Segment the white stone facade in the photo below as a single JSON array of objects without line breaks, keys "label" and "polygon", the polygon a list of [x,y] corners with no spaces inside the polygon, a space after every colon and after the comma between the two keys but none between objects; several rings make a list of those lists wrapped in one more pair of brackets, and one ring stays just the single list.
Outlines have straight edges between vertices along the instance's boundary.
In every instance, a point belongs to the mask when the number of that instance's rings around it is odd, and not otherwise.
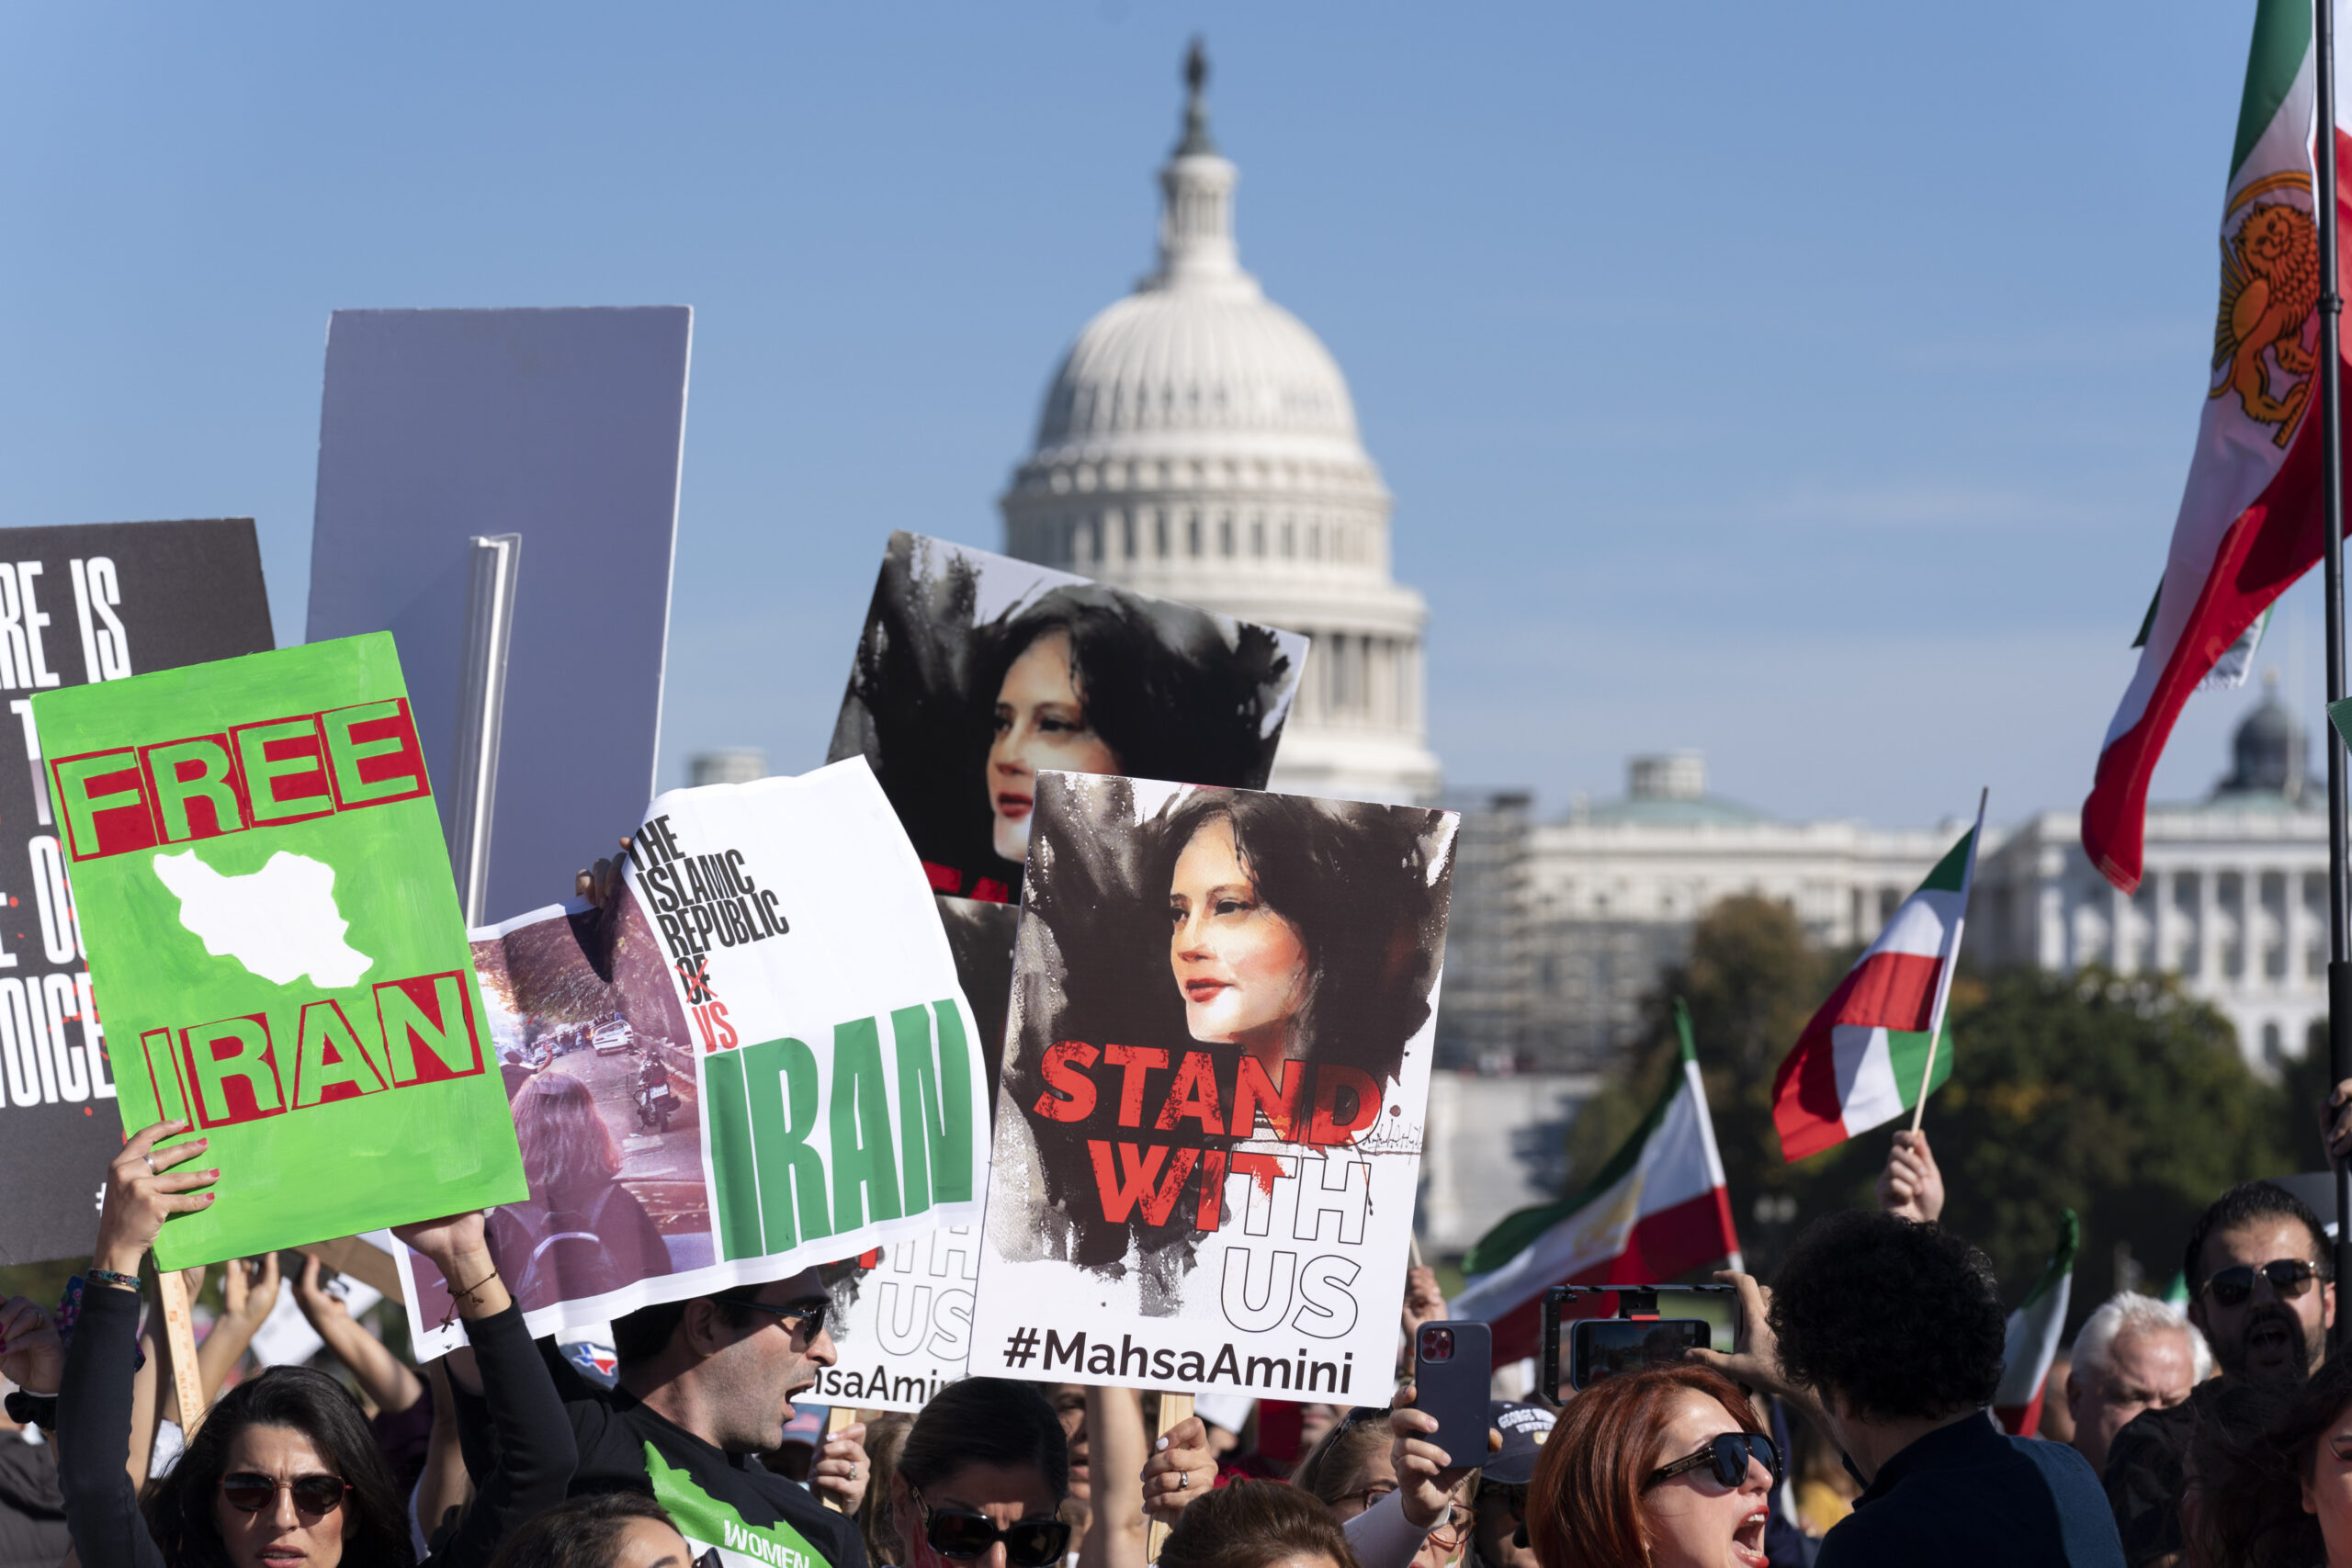
[{"label": "white stone facade", "polygon": [[1046,395],[1035,444],[1001,500],[1008,554],[1242,618],[1308,634],[1314,641],[1272,786],[1306,795],[1408,802],[1435,797],[1440,766],[1427,747],[1422,670],[1423,598],[1390,577],[1390,495],[1360,439],[1345,378],[1314,333],[1270,299],[1238,263],[1232,212],[1238,172],[1209,140],[1196,55],[1184,137],[1160,175],[1163,200],[1158,269],[1084,326]]},{"label": "white stone facade", "polygon": [[1706,794],[1703,758],[1689,752],[1631,760],[1628,794],[1621,800],[1576,807],[1566,818],[1534,826],[1530,836],[1529,916],[1532,964],[1524,1053],[1547,1066],[1595,1064],[1629,1041],[1641,1020],[1640,1005],[1664,969],[1684,958],[1699,915],[1723,898],[1748,893],[1786,903],[1815,942],[1832,946],[1867,942],[1966,826],[1960,822],[1928,829],[1881,829],[1852,821],[1786,822]]}]

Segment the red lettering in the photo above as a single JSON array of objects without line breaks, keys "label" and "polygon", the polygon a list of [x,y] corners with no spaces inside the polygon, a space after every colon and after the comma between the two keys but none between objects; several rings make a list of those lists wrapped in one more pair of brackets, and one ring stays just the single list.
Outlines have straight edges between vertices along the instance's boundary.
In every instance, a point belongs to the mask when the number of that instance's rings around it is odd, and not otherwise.
[{"label": "red lettering", "polygon": [[[1356,1134],[1372,1126],[1378,1117],[1382,1101],[1381,1090],[1369,1075],[1359,1069],[1340,1064],[1326,1063],[1317,1065],[1316,1071],[1317,1088],[1314,1114],[1306,1140],[1311,1144],[1329,1145],[1352,1142]],[[1351,1091],[1354,1103],[1344,1122],[1335,1113],[1341,1090]]]},{"label": "red lettering", "polygon": [[227,732],[141,747],[140,752],[144,780],[164,842],[176,842],[242,831],[247,827],[247,814]]},{"label": "red lettering", "polygon": [[1296,1156],[1234,1150],[1230,1158],[1230,1167],[1234,1173],[1252,1177],[1261,1195],[1272,1200],[1276,1179],[1294,1175]]},{"label": "red lettering", "polygon": [[922,864],[929,885],[934,892],[954,895],[961,891],[963,878],[961,873],[955,868],[926,861]]},{"label": "red lettering", "polygon": [[[1166,1145],[1137,1145],[1090,1140],[1088,1145],[1106,1220],[1124,1224],[1140,1204],[1145,1223],[1155,1226],[1166,1224],[1201,1151],[1193,1148],[1175,1149],[1172,1162],[1168,1157],[1171,1151]],[[1118,1170],[1114,1172],[1113,1151],[1116,1149]]]},{"label": "red lettering", "polygon": [[266,1014],[259,1013],[227,1019],[182,1031],[181,1043],[196,1122],[202,1126],[234,1124],[283,1113],[287,1109]]},{"label": "red lettering", "polygon": [[712,1021],[718,1033],[718,1047],[723,1050],[732,1050],[740,1043],[740,1037],[729,1020],[724,1004],[716,1000],[708,1004]]},{"label": "red lettering", "polygon": [[1223,1134],[1221,1109],[1212,1058],[1207,1052],[1186,1051],[1166,1100],[1156,1120],[1155,1130],[1172,1131],[1179,1121],[1188,1118],[1197,1121],[1205,1134]]},{"label": "red lettering", "polygon": [[415,798],[430,795],[424,761],[406,700],[397,698],[327,711],[319,716],[329,756],[331,776],[338,810]]},{"label": "red lettering", "polygon": [[1245,1138],[1254,1136],[1257,1113],[1262,1109],[1276,1138],[1285,1142],[1296,1142],[1300,1111],[1298,1102],[1306,1079],[1306,1070],[1298,1064],[1283,1060],[1275,1064],[1275,1077],[1270,1078],[1266,1070],[1254,1055],[1245,1054],[1240,1059],[1230,1132],[1233,1136]]},{"label": "red lettering", "polygon": [[1105,1046],[1103,1055],[1105,1065],[1122,1067],[1123,1077],[1118,1125],[1130,1128],[1140,1128],[1146,1076],[1149,1069],[1168,1066],[1170,1056],[1166,1050],[1156,1047],[1130,1047],[1114,1043]]},{"label": "red lettering", "polygon": [[56,760],[51,765],[55,798],[65,825],[72,855],[76,860],[121,853],[153,847],[161,841],[151,810],[151,801],[135,750],[127,749]]},{"label": "red lettering", "polygon": [[469,1076],[482,1070],[481,1050],[463,976],[452,973],[379,983],[372,987],[394,1085],[401,1087]]},{"label": "red lettering", "polygon": [[1227,1164],[1227,1151],[1211,1150],[1204,1153],[1201,1165],[1203,1173],[1195,1226],[1196,1231],[1213,1232],[1220,1227],[1222,1221],[1222,1200]]},{"label": "red lettering", "polygon": [[1091,1068],[1100,1055],[1092,1044],[1063,1041],[1047,1048],[1041,1067],[1049,1089],[1033,1108],[1033,1113],[1059,1122],[1082,1122],[1093,1112],[1097,1099],[1096,1087],[1081,1069]]}]

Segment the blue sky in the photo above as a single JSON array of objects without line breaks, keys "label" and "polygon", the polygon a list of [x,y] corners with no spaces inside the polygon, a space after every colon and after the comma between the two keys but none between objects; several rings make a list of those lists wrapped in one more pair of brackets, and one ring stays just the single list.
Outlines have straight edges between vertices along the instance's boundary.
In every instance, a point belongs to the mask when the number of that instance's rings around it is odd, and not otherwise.
[{"label": "blue sky", "polygon": [[[1718,790],[1780,813],[1920,824],[1965,808],[1988,782],[1998,818],[2079,801],[2161,563],[2201,397],[2215,298],[2214,231],[2252,14],[2250,0],[1950,6],[1156,6],[1101,0],[1079,6],[0,6],[0,524],[255,515],[281,642],[302,628],[324,325],[335,307],[690,303],[697,310],[665,730],[665,782],[693,749],[755,743],[785,772],[819,762],[883,537],[899,526],[995,547],[994,498],[1032,434],[1038,396],[1069,338],[1150,264],[1155,168],[1175,136],[1183,40],[1206,33],[1217,136],[1239,165],[1243,262],[1327,340],[1351,378],[1366,440],[1396,493],[1397,575],[1429,594],[1431,737],[1454,783],[1615,794],[1629,751],[1702,746]],[[2157,779],[2160,796],[2207,788],[2249,694],[2197,699]],[[2292,594],[2271,660],[2317,710],[2320,612],[2312,586]]]}]

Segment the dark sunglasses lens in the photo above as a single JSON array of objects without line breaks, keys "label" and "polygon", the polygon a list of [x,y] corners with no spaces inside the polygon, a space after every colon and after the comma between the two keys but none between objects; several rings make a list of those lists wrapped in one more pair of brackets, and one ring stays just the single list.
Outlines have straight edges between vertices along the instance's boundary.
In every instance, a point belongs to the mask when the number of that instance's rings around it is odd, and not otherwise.
[{"label": "dark sunglasses lens", "polygon": [[290,1485],[294,1502],[300,1512],[317,1515],[330,1512],[341,1506],[345,1491],[345,1483],[333,1476],[314,1475],[299,1478]]},{"label": "dark sunglasses lens", "polygon": [[2210,1280],[2211,1293],[2216,1304],[2225,1307],[2235,1307],[2243,1304],[2251,1297],[2254,1271],[2250,1267],[2239,1266],[2218,1271]]},{"label": "dark sunglasses lens", "polygon": [[245,1512],[258,1512],[270,1506],[275,1497],[276,1486],[268,1478],[248,1473],[225,1475],[220,1483],[221,1494],[231,1506]]},{"label": "dark sunglasses lens", "polygon": [[2286,1300],[2299,1297],[2315,1277],[2315,1270],[2307,1266],[2291,1261],[2276,1261],[2265,1266],[2263,1271],[2278,1295]]},{"label": "dark sunglasses lens", "polygon": [[968,1560],[984,1554],[997,1539],[997,1531],[989,1519],[978,1515],[933,1511],[930,1517],[926,1537],[932,1546],[943,1555],[953,1559]]},{"label": "dark sunglasses lens", "polygon": [[1001,1532],[1009,1561],[1019,1568],[1046,1568],[1060,1560],[1066,1553],[1070,1527],[1057,1519],[1021,1520]]},{"label": "dark sunglasses lens", "polygon": [[1719,1483],[1728,1488],[1736,1488],[1745,1483],[1751,1458],[1762,1461],[1776,1481],[1779,1473],[1776,1452],[1769,1438],[1758,1434],[1722,1434],[1714,1439],[1713,1445],[1713,1472]]}]

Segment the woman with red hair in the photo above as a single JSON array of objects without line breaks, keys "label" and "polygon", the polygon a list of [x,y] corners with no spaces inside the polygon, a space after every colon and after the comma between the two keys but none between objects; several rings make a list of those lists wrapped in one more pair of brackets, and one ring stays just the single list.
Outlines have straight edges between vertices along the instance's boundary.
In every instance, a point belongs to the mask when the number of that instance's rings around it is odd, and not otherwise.
[{"label": "woman with red hair", "polygon": [[1525,1522],[1534,1551],[1545,1568],[1766,1568],[1767,1495],[1781,1467],[1781,1456],[1747,1398],[1724,1376],[1696,1365],[1664,1365],[1607,1378],[1585,1389],[1566,1406],[1543,1451],[1527,1493]]}]

